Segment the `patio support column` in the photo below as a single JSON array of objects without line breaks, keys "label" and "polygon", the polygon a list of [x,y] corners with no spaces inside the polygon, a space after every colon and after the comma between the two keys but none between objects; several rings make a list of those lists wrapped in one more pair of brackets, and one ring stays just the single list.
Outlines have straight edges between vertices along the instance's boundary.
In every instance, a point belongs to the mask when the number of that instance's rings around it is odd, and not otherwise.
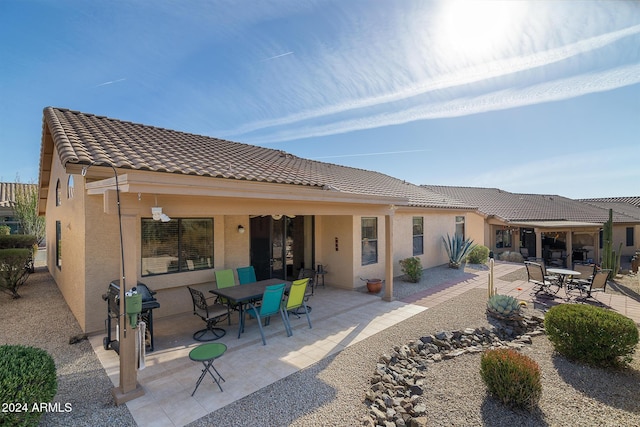
[{"label": "patio support column", "polygon": [[567,231],[566,236],[567,236],[566,241],[566,267],[568,268],[572,268],[573,262],[573,248],[572,235],[573,233],[571,229]]},{"label": "patio support column", "polygon": [[[128,401],[144,395],[144,389],[137,383],[137,370],[136,337],[137,329],[131,328],[128,317],[124,314],[125,304],[120,304],[119,353],[120,369],[119,386],[111,390],[117,406]],[[136,250],[138,243],[136,237],[137,216],[131,215],[122,215],[123,238],[124,268],[124,276],[127,291],[136,286],[137,282],[136,259]],[[124,301],[125,288],[120,283],[120,301]]]},{"label": "patio support column", "polygon": [[391,206],[389,214],[385,215],[385,285],[385,293],[382,299],[386,301],[393,301],[393,228],[393,214],[395,210],[395,206]]},{"label": "patio support column", "polygon": [[535,255],[537,259],[543,259],[543,255],[542,240],[541,233],[540,229],[536,228],[534,230],[536,242],[536,255]]}]

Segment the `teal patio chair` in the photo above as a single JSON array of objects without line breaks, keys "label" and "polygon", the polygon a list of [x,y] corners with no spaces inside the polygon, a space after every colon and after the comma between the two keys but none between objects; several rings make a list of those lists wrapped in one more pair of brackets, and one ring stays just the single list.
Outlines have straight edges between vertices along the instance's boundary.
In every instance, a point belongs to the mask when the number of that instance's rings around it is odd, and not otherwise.
[{"label": "teal patio chair", "polygon": [[241,285],[249,283],[256,282],[256,277],[255,270],[253,266],[248,266],[246,267],[240,267],[236,269],[238,277],[239,284]]},{"label": "teal patio chair", "polygon": [[289,317],[290,312],[299,317],[299,309],[303,309],[306,315],[309,326],[310,329],[312,326],[309,314],[309,310],[305,302],[306,296],[306,289],[309,282],[309,278],[304,278],[292,282],[285,308],[286,326],[288,330],[288,334],[292,336],[292,329]]},{"label": "teal patio chair", "polygon": [[[245,312],[247,314],[253,318],[256,318],[262,338],[263,345],[266,345],[266,341],[262,325],[262,318],[265,322],[265,326],[269,324],[271,316],[280,313],[284,325],[288,336],[291,336],[287,323],[284,311],[284,305],[282,301],[286,284],[282,283],[282,284],[267,286],[263,294],[262,303],[259,307],[256,307],[253,302],[249,302],[248,307]],[[244,333],[244,320],[240,331]]]}]

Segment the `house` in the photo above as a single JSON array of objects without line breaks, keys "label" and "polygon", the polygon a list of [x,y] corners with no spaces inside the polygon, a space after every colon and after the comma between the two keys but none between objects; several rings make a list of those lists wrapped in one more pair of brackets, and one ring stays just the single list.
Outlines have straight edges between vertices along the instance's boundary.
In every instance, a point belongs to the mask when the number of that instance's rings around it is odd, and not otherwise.
[{"label": "house", "polygon": [[607,204],[574,200],[557,195],[525,194],[512,193],[494,188],[461,187],[426,185],[422,188],[465,202],[479,209],[467,215],[467,235],[477,243],[482,243],[497,255],[507,251],[519,251],[526,257],[544,259],[546,263],[569,266],[574,262],[592,260],[600,263],[601,231],[603,224],[609,219],[609,207],[613,208],[614,238],[614,249],[622,242],[622,256],[632,256],[638,248],[638,234],[640,230],[640,209],[625,202],[627,209],[617,208],[611,203]]},{"label": "house", "polygon": [[[580,201],[599,207],[606,210],[612,209],[616,213],[640,220],[640,197],[616,197],[612,198],[602,198],[580,199]],[[631,257],[635,255],[640,247],[640,226],[631,224],[627,224],[623,226],[614,227],[614,246],[616,249],[621,242],[622,244],[622,256],[626,256]]]},{"label": "house", "polygon": [[102,297],[111,281],[120,278],[122,263],[128,288],[139,281],[156,291],[160,305],[153,317],[190,311],[192,303],[186,285],[212,287],[215,269],[233,269],[246,265],[255,266],[258,279],[271,277],[295,279],[300,269],[326,265],[325,284],[350,290],[364,285],[360,278],[384,278],[388,284],[384,298],[391,300],[393,273],[400,274],[399,259],[418,255],[424,268],[444,264],[448,260],[441,236],[463,231],[466,218],[476,210],[466,203],[378,172],[340,166],[297,157],[287,152],[149,126],[49,106],[44,109],[39,179],[39,213],[47,218],[48,268],[84,332],[102,331],[107,309]]},{"label": "house", "polygon": [[16,202],[16,194],[23,193],[28,190],[35,190],[37,186],[36,184],[26,184],[10,182],[0,182],[0,226],[3,225],[9,226],[12,234],[18,233],[20,230],[20,224],[18,218],[16,218],[14,207]]}]

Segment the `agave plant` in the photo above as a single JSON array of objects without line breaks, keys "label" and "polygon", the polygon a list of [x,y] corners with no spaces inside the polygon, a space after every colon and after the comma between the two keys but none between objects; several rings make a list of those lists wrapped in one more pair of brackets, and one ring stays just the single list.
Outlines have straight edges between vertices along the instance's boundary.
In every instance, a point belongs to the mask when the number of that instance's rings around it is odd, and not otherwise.
[{"label": "agave plant", "polygon": [[464,239],[462,235],[456,234],[452,237],[448,233],[446,238],[442,237],[449,259],[449,268],[459,268],[461,264],[465,259],[471,250],[476,246],[470,238]]},{"label": "agave plant", "polygon": [[511,317],[519,314],[521,306],[518,300],[512,296],[496,294],[489,298],[487,305],[487,309],[491,312],[499,315],[505,317]]}]

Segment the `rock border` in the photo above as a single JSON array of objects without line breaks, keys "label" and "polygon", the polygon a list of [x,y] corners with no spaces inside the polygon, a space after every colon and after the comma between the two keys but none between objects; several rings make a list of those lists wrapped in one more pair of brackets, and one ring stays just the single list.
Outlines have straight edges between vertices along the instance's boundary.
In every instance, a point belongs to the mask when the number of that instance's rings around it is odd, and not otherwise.
[{"label": "rock border", "polygon": [[427,384],[426,374],[429,364],[451,359],[466,354],[479,353],[487,350],[505,347],[519,349],[525,345],[532,343],[531,337],[544,334],[544,314],[541,310],[524,308],[516,319],[497,318],[487,309],[488,320],[492,326],[452,331],[440,331],[433,335],[427,335],[403,345],[394,346],[391,353],[381,355],[371,380],[371,388],[365,393],[364,402],[369,408],[369,414],[363,418],[362,425],[369,427],[381,426],[390,427],[422,427],[427,425],[426,408],[427,403],[422,395]]}]

